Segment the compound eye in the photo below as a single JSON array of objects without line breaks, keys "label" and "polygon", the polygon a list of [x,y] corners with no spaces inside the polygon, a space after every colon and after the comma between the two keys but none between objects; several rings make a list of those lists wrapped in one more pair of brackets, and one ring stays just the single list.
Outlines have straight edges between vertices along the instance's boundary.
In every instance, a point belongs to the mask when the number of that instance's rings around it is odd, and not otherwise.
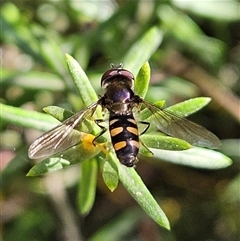
[{"label": "compound eye", "polygon": [[120,67],[118,68],[113,68],[109,70],[104,73],[101,79],[101,85],[102,87],[106,87],[109,83],[114,77],[118,77],[121,76],[127,80],[131,83],[131,84],[130,88],[132,85],[132,81],[133,83],[134,78],[133,74],[129,71],[121,68]]},{"label": "compound eye", "polygon": [[101,83],[102,85],[105,81],[106,80],[113,77],[117,75],[118,73],[117,74],[118,69],[114,68],[115,69],[111,69],[105,72],[102,77],[101,79]]},{"label": "compound eye", "polygon": [[133,75],[130,71],[123,69],[119,72],[121,72],[121,75],[128,79],[132,81],[133,79],[134,81],[134,76]]}]

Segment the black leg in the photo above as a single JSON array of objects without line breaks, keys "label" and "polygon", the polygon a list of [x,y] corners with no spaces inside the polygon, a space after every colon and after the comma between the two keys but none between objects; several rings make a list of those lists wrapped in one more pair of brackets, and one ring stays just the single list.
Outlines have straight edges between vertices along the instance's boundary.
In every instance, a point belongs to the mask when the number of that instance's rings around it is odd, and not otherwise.
[{"label": "black leg", "polygon": [[146,133],[146,132],[149,128],[150,127],[150,123],[148,122],[143,121],[139,121],[139,123],[146,125],[146,128],[139,134],[142,135],[145,133]]},{"label": "black leg", "polygon": [[102,129],[100,133],[94,138],[92,142],[95,147],[96,145],[95,141],[107,131],[107,128],[106,128],[99,123],[106,122],[102,119],[95,119],[95,123]]}]

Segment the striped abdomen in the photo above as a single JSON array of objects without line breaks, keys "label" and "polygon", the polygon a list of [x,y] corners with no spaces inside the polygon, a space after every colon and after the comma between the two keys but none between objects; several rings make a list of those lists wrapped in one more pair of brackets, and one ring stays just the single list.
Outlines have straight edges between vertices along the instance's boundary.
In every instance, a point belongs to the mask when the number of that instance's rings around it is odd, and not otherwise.
[{"label": "striped abdomen", "polygon": [[117,156],[120,162],[125,165],[129,167],[133,166],[136,163],[139,150],[139,137],[138,128],[135,120],[132,113],[131,114],[123,115],[116,115],[112,113],[111,115],[110,113],[109,127],[112,143]]}]

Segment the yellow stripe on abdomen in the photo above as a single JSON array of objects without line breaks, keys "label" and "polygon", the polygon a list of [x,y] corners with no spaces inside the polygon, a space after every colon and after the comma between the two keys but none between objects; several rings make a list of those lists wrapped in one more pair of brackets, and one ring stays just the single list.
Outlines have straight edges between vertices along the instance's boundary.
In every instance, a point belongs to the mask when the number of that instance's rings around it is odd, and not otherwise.
[{"label": "yellow stripe on abdomen", "polygon": [[125,142],[127,141],[121,141],[119,142],[115,144],[114,143],[114,147],[115,151],[117,151],[125,147],[127,143]]},{"label": "yellow stripe on abdomen", "polygon": [[113,119],[109,122],[109,124],[110,126],[119,121],[119,119],[117,118]]},{"label": "yellow stripe on abdomen", "polygon": [[123,127],[117,127],[113,129],[110,131],[110,133],[112,137],[117,135],[123,131]]},{"label": "yellow stripe on abdomen", "polygon": [[132,127],[127,127],[127,129],[126,127],[127,131],[137,136],[138,136],[138,130],[136,128]]},{"label": "yellow stripe on abdomen", "polygon": [[128,118],[127,121],[133,123],[131,124],[135,124],[136,126],[136,121],[132,118]]}]

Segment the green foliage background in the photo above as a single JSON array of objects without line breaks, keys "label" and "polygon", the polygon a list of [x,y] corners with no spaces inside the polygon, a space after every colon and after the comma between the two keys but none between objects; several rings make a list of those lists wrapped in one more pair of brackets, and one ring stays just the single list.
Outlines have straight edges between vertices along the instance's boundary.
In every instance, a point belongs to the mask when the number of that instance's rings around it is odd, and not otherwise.
[{"label": "green foliage background", "polygon": [[[240,178],[239,173],[239,96],[240,91],[239,78],[240,61],[239,28],[240,24],[239,3],[235,1],[69,1],[14,1],[2,3],[1,10],[1,47],[2,55],[1,78],[1,129],[1,200],[2,204],[1,223],[2,240],[37,240],[187,240],[211,240],[230,241],[239,239]],[[151,83],[146,98],[150,101],[166,100],[167,106],[198,96],[207,96],[212,98],[211,104],[203,110],[194,115],[192,119],[217,134],[222,141],[221,152],[232,158],[233,164],[225,169],[207,168],[205,164],[196,165],[200,156],[187,157],[178,166],[172,154],[172,162],[157,158],[141,158],[136,170],[165,213],[171,223],[171,231],[165,230],[148,217],[120,184],[112,194],[107,188],[94,161],[85,162],[45,175],[41,178],[31,178],[25,176],[34,163],[27,158],[27,150],[30,143],[41,133],[33,129],[43,130],[48,129],[57,122],[43,115],[34,117],[34,111],[27,116],[23,110],[34,110],[41,112],[44,107],[54,105],[76,112],[83,108],[84,104],[80,99],[67,68],[65,57],[66,52],[76,59],[87,74],[97,93],[101,94],[100,79],[111,63],[120,64],[124,59],[124,68],[131,70],[136,76],[144,60],[149,60],[151,68]],[[85,189],[84,177],[94,175],[89,186],[97,186],[96,199],[93,190]],[[94,203],[92,207],[80,207],[79,203]],[[9,110],[11,106],[19,107],[12,116]],[[105,173],[111,173],[111,167],[104,166]],[[85,202],[83,195],[84,191],[89,192],[85,195],[91,201]],[[158,34],[147,35],[153,28]],[[28,120],[36,119],[30,127]],[[81,215],[86,209],[89,214]]]}]

